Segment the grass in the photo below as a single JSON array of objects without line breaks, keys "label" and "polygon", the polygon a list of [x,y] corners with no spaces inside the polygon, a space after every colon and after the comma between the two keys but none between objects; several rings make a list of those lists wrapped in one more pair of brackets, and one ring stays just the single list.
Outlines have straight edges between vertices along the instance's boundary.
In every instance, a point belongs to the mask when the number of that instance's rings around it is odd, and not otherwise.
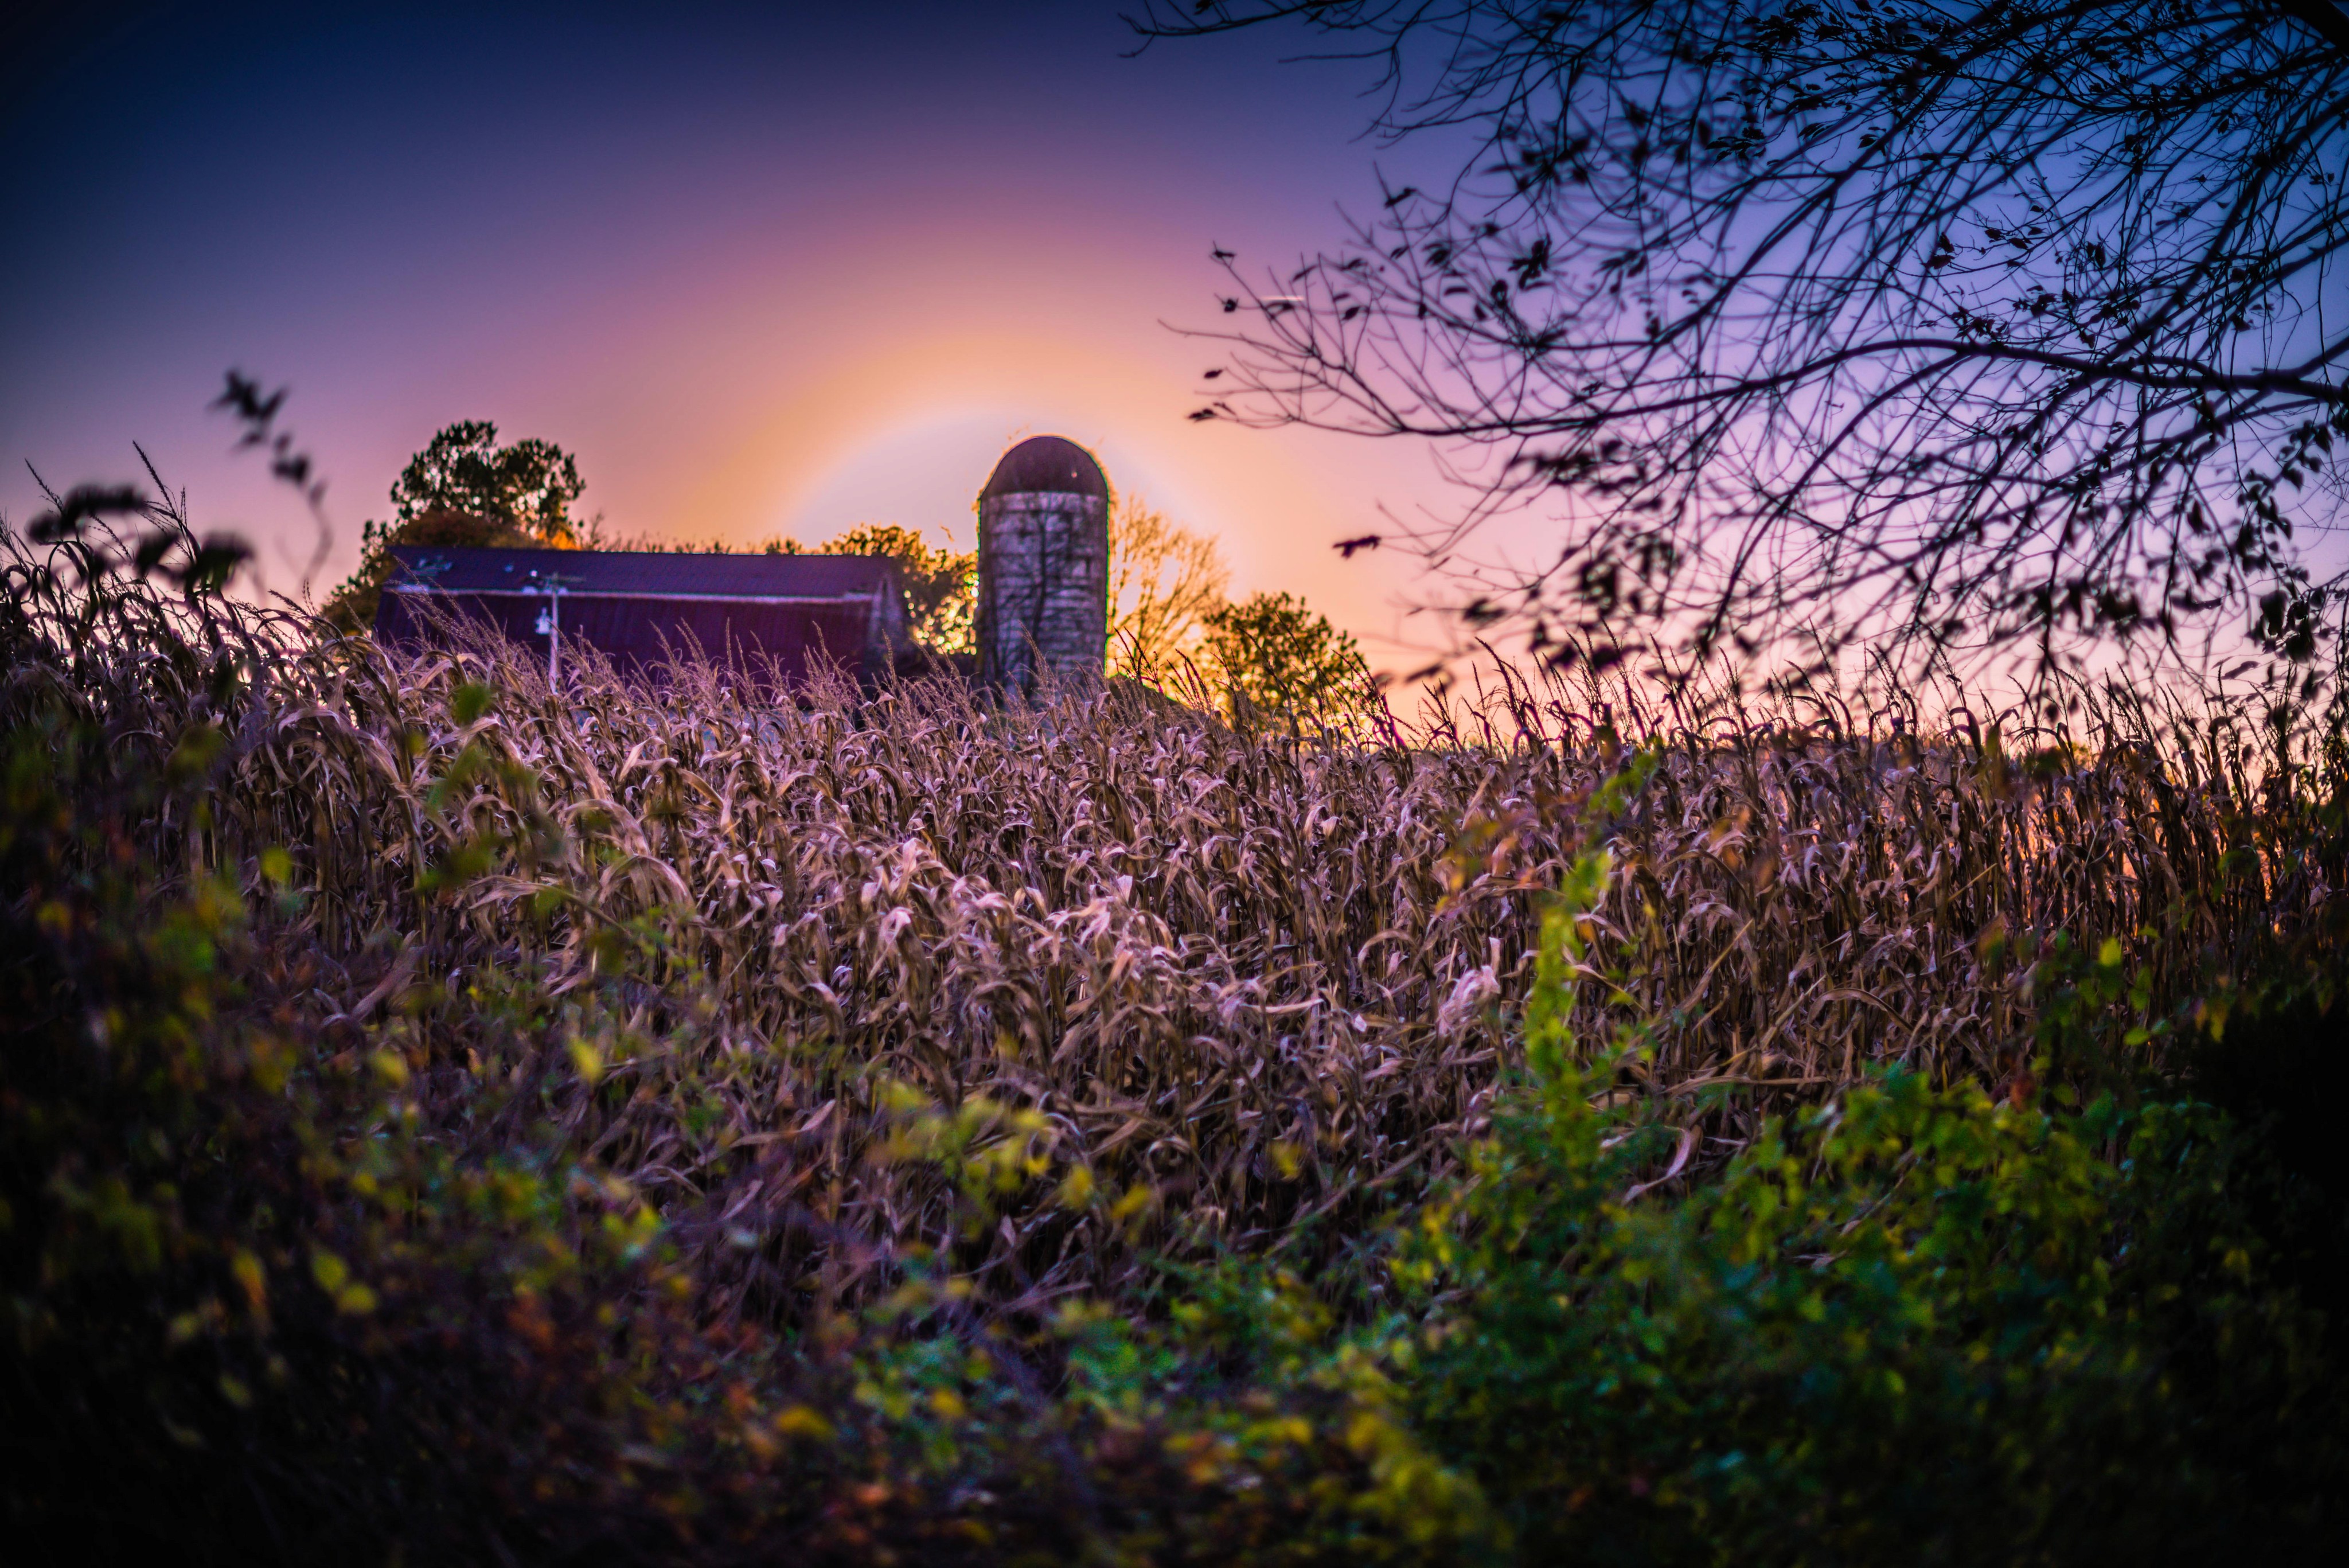
[{"label": "grass", "polygon": [[[1216,722],[1123,682],[1007,712],[947,682],[771,693],[702,664],[637,684],[579,659],[554,691],[533,659],[491,641],[409,659],[208,591],[218,568],[180,524],[91,495],[9,545],[6,894],[21,1037],[9,1049],[5,1259],[23,1405],[140,1477],[182,1476],[202,1540],[407,1541],[461,1554],[696,1558],[790,1538],[812,1554],[978,1560],[1122,1551],[1133,1561],[1403,1550],[1403,1514],[1485,1519],[1388,1411],[1316,1356],[1400,1301],[1392,1222],[1454,1201],[1516,1116],[1530,1015],[1552,1009],[1583,1098],[1633,1130],[1639,1185],[1696,1200],[1816,1107],[1893,1078],[1987,1106],[2161,1094],[2226,1027],[2330,1006],[2344,925],[2339,718],[2167,706],[2106,691],[2041,731],[1923,727],[1916,711],[1643,697],[1631,682],[1522,688],[1357,739]],[[1230,1355],[1150,1337],[1199,1278],[1324,1333]],[[82,1472],[46,1501],[11,1492],[19,1522],[110,1495]],[[1543,914],[1606,851],[1563,946]],[[198,1483],[239,1473],[255,1502]]]}]

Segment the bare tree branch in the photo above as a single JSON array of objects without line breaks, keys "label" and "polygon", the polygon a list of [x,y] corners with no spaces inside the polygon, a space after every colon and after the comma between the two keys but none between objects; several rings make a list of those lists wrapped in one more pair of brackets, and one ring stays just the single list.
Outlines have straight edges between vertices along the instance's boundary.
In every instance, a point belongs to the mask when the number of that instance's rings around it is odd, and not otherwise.
[{"label": "bare tree branch", "polygon": [[1707,654],[1795,629],[1829,640],[1889,631],[1927,657],[2032,641],[2047,659],[2076,639],[2147,632],[2173,637],[2192,618],[2255,607],[2260,634],[2299,655],[2340,585],[2312,581],[2299,545],[2342,517],[2335,442],[2349,442],[2349,322],[2339,263],[2349,236],[2349,12],[2313,0],[1409,0],[1155,5],[1136,25],[1154,38],[1291,22],[1385,67],[1377,131],[1471,147],[1442,190],[1396,189],[1331,250],[1259,277],[1228,257],[1227,355],[1201,417],[1435,441],[1475,491],[1463,515],[1415,540],[1431,558],[1454,559],[1496,513],[1534,504],[1557,517],[1556,561],[1469,607],[1478,626],[1516,618],[1537,649],[1590,637],[1630,616],[1676,626]]}]

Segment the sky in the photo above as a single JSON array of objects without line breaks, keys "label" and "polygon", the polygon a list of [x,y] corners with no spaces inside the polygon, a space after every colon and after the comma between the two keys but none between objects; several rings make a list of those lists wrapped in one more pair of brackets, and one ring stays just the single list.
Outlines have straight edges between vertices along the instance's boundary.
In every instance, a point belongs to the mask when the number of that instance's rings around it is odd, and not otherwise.
[{"label": "sky", "polygon": [[1215,326],[1218,244],[1252,265],[1293,266],[1409,170],[1362,135],[1375,73],[1361,61],[1289,60],[1305,40],[1264,33],[1137,49],[1116,0],[1001,5],[207,5],[27,0],[0,73],[0,192],[10,235],[0,266],[0,514],[21,524],[42,507],[39,486],[140,478],[139,443],[204,527],[233,528],[256,543],[269,589],[297,591],[318,535],[307,512],[207,405],[232,368],[290,394],[281,420],[326,475],[330,548],[316,593],[347,575],[398,469],[440,426],[471,418],[574,452],[588,485],[580,508],[622,535],[750,543],[784,533],[812,543],[858,522],[899,522],[969,546],[973,500],[999,452],[1026,434],[1063,433],[1097,452],[1115,483],[1220,542],[1238,590],[1299,592],[1392,666],[1443,633],[1402,611],[1423,591],[1392,556],[1339,560],[1331,544],[1450,501],[1425,450],[1330,434],[1191,422],[1215,349],[1178,330]]}]

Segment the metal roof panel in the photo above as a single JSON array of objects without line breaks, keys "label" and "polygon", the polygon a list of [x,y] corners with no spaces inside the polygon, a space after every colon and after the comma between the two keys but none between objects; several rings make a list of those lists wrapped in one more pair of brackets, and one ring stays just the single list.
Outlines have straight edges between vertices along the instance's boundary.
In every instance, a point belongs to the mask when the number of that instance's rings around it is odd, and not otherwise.
[{"label": "metal roof panel", "polygon": [[430,588],[457,593],[543,592],[552,585],[567,593],[743,599],[867,599],[897,576],[896,564],[885,556],[827,555],[699,554],[412,545],[393,550],[396,566],[386,586],[394,589]]}]

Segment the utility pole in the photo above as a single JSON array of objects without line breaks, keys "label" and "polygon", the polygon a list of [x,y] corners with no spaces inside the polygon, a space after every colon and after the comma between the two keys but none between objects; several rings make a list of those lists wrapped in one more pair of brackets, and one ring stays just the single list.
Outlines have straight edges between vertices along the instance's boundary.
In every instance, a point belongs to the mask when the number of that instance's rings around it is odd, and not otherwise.
[{"label": "utility pole", "polygon": [[533,570],[528,575],[534,585],[529,591],[546,595],[547,602],[539,613],[534,630],[549,639],[547,677],[551,690],[556,689],[559,676],[560,600],[568,584],[582,580],[576,577]]}]

